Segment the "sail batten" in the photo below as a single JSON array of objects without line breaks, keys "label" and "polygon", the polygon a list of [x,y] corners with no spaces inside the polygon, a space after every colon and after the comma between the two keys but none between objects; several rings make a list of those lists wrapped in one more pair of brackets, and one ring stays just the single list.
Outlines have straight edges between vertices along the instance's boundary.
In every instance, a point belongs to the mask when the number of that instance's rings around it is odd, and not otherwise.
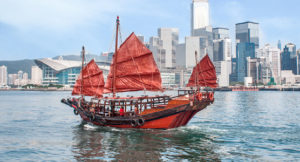
[{"label": "sail batten", "polygon": [[133,32],[125,41],[120,47],[117,52],[117,59],[113,59],[113,63],[111,65],[109,74],[106,81],[104,93],[113,93],[113,80],[115,77],[115,92],[139,91],[141,90],[158,91],[162,90],[161,83],[161,78],[159,70],[154,60],[152,53],[137,37]]},{"label": "sail batten", "polygon": [[[189,87],[194,87],[199,86],[215,88],[218,87],[216,73],[215,68],[208,55],[206,55],[194,68],[191,76],[187,85]],[[197,81],[196,79],[197,77]]]},{"label": "sail batten", "polygon": [[[72,92],[72,95],[79,95],[92,96],[101,97],[103,93],[104,86],[104,82],[103,73],[99,68],[97,64],[96,64],[94,60],[91,60],[81,71],[81,72],[76,82]],[[82,75],[83,73],[83,77]]]}]

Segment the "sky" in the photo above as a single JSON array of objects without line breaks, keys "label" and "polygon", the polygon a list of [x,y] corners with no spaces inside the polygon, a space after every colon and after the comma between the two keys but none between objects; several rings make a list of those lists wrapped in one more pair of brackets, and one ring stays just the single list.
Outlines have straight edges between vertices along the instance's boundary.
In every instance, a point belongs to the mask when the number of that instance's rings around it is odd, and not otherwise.
[{"label": "sky", "polygon": [[[179,33],[180,41],[183,42],[185,36],[190,36],[190,22],[191,12],[190,7],[192,0],[0,0],[0,60],[12,60],[46,58],[60,55],[79,54],[83,44],[88,53],[100,55],[101,52],[110,51],[114,51],[114,46],[115,20],[117,15],[120,15],[121,31],[121,36],[123,41],[132,32],[145,36],[146,41],[152,36],[157,36],[157,29],[161,27],[172,27],[179,28]],[[260,23],[260,45],[262,46],[267,43],[276,46],[279,39],[284,44],[291,42],[300,47],[300,24],[299,17],[300,15],[298,7],[300,4],[300,0],[209,0],[211,25],[214,27],[225,27],[230,29],[231,38],[234,44],[235,38],[235,24],[246,21],[252,21]]]}]

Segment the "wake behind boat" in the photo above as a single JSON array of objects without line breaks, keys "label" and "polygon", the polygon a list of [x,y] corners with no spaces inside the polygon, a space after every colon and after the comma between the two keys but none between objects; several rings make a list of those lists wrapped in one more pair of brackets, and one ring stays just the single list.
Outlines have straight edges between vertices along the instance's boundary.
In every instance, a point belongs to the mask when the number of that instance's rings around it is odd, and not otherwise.
[{"label": "wake behind boat", "polygon": [[[62,103],[66,104],[73,108],[74,114],[80,115],[83,120],[92,123],[96,125],[123,128],[163,129],[174,128],[186,125],[195,114],[214,102],[214,91],[210,90],[201,91],[201,87],[208,87],[213,88],[217,87],[216,79],[216,72],[213,64],[207,54],[195,67],[189,81],[187,90],[179,90],[176,96],[159,95],[153,96],[140,96],[122,97],[116,96],[116,93],[138,91],[152,91],[161,92],[163,91],[160,72],[154,60],[152,53],[137,37],[133,32],[118,49],[119,18],[117,18],[116,29],[116,46],[109,74],[105,83],[103,73],[93,59],[84,67],[84,59],[85,51],[83,46],[82,53],[82,69],[73,90],[72,95],[82,95],[78,98],[75,97],[66,99],[62,99]],[[89,101],[85,100],[85,95],[94,97]],[[107,94],[112,94],[112,97],[108,97]]]}]

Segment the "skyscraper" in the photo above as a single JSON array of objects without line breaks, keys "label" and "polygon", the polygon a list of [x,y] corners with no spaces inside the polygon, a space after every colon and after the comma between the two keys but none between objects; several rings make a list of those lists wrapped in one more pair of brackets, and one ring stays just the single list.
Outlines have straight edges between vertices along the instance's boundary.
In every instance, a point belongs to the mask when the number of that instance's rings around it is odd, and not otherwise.
[{"label": "skyscraper", "polygon": [[4,66],[0,66],[0,86],[8,85],[7,84],[7,67],[3,65]]},{"label": "skyscraper", "polygon": [[298,73],[298,67],[299,61],[296,50],[296,45],[292,44],[293,43],[289,43],[287,44],[286,44],[281,55],[281,69],[284,70],[292,70],[292,71],[296,76]]},{"label": "skyscraper", "polygon": [[229,37],[229,29],[225,28],[214,28],[213,31],[213,39],[214,37],[213,44],[213,60],[216,61],[231,61],[231,40]]},{"label": "skyscraper", "polygon": [[209,5],[208,0],[193,0],[193,1],[191,5],[191,34],[193,37],[193,33],[195,29],[205,28],[205,27],[210,25],[209,9]]},{"label": "skyscraper", "polygon": [[239,43],[254,43],[255,45],[255,49],[259,48],[259,24],[254,22],[250,22],[249,21],[245,22],[236,24],[236,42]]},{"label": "skyscraper", "polygon": [[[257,53],[259,58],[265,58],[266,67],[262,67],[262,78],[265,78],[270,79],[270,77],[273,77],[275,82],[275,83],[280,84],[280,73],[281,69],[280,54],[280,49],[279,49],[270,45],[268,44],[263,47],[259,49],[258,49]],[[269,69],[271,73],[271,75],[268,75],[269,73]],[[269,76],[264,76],[265,73],[267,75]],[[269,82],[269,80],[266,81]]]},{"label": "skyscraper", "polygon": [[220,28],[213,28],[213,39],[215,40],[229,38],[229,30],[228,28],[224,28],[218,27]]},{"label": "skyscraper", "polygon": [[236,55],[236,63],[237,81],[240,82],[244,82],[244,77],[248,76],[247,75],[247,57],[254,58],[255,56],[255,44],[253,43],[239,43],[237,44]]},{"label": "skyscraper", "polygon": [[281,51],[282,50],[281,43],[280,39],[279,41],[278,39],[277,48]]},{"label": "skyscraper", "polygon": [[178,43],[179,39],[179,30],[176,28],[159,28],[158,31],[158,35],[161,41],[162,41],[161,52],[160,52],[158,57],[161,58],[159,63],[161,68],[171,68],[175,67],[176,61],[176,57],[175,59],[176,53],[176,47]]}]

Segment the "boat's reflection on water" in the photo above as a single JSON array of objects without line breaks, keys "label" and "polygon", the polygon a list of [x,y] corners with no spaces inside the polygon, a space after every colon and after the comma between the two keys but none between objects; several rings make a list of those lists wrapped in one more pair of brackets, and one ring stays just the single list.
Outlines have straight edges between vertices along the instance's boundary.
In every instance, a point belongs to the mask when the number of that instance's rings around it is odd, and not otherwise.
[{"label": "boat's reflection on water", "polygon": [[77,161],[88,160],[101,160],[108,161],[112,160],[133,161],[143,161],[147,160],[151,161],[168,160],[181,160],[185,159],[194,161],[210,159],[210,160],[219,161],[218,154],[214,152],[215,148],[213,141],[213,137],[204,134],[198,129],[185,127],[169,130],[145,130],[125,129],[121,129],[93,126],[82,123],[74,128],[74,134],[72,152],[74,153],[74,157]]}]

